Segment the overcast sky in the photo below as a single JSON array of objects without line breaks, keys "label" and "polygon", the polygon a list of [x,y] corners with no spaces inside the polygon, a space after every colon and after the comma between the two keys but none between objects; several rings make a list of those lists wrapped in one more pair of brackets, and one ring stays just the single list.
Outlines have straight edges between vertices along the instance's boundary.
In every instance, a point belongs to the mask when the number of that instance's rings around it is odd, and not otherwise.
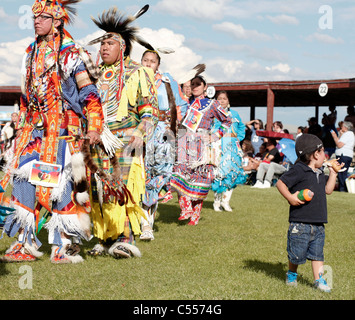
[{"label": "overcast sky", "polygon": [[[205,63],[207,67],[205,75],[208,82],[226,82],[253,81],[310,80],[352,78],[355,73],[354,45],[355,23],[355,2],[350,0],[330,0],[326,1],[312,0],[279,0],[271,1],[261,0],[245,1],[227,0],[171,0],[143,1],[121,0],[84,0],[77,5],[78,15],[74,24],[66,28],[78,42],[85,46],[92,39],[102,34],[90,19],[91,16],[97,17],[102,11],[116,5],[118,9],[128,14],[133,14],[146,3],[150,5],[149,11],[134,23],[141,28],[140,35],[155,47],[168,47],[174,50],[174,54],[162,55],[161,71],[170,73],[177,79],[198,63]],[[0,85],[19,85],[21,62],[24,51],[34,38],[30,7],[34,4],[32,0],[0,0]],[[309,117],[314,115],[314,108],[298,109],[290,118],[290,108],[275,108],[274,119],[292,125],[306,125]],[[140,46],[134,46],[132,58],[139,61],[143,50]],[[256,116],[266,120],[266,108],[258,108]],[[338,120],[343,120],[346,113],[344,108],[338,107]],[[248,110],[241,109],[240,114],[247,122],[249,115]],[[97,52],[95,47],[87,47],[93,53]]]}]

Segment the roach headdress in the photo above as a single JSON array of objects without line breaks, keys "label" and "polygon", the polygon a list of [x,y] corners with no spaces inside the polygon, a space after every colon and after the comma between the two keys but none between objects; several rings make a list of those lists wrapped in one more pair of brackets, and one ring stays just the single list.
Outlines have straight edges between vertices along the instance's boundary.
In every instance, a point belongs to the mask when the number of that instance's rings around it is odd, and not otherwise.
[{"label": "roach headdress", "polygon": [[92,18],[93,21],[98,27],[106,32],[104,35],[94,40],[90,41],[88,45],[92,45],[100,42],[108,38],[112,38],[120,42],[124,42],[125,49],[124,54],[125,56],[129,56],[131,52],[133,41],[135,41],[150,50],[155,50],[152,46],[137,35],[139,29],[131,25],[131,23],[141,16],[149,9],[149,5],[145,5],[145,6],[132,16],[125,17],[116,7],[111,7],[108,11],[104,11],[97,19]]}]

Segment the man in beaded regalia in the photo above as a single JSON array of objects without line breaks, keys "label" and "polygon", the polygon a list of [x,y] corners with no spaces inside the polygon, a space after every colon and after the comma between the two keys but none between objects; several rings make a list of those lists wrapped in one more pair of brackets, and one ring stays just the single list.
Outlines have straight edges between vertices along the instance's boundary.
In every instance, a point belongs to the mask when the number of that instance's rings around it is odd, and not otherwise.
[{"label": "man in beaded regalia", "polygon": [[102,60],[101,66],[101,76],[97,82],[104,113],[104,131],[102,135],[102,145],[91,148],[92,163],[89,167],[92,173],[100,169],[108,175],[115,174],[120,176],[128,194],[123,203],[117,200],[116,194],[111,192],[110,183],[102,183],[102,179],[97,174],[92,174],[91,183],[93,233],[100,240],[88,254],[97,255],[108,254],[116,258],[140,257],[141,254],[135,243],[135,237],[141,233],[140,221],[145,215],[141,207],[141,202],[145,192],[145,174],[143,144],[147,142],[153,134],[159,115],[157,93],[155,86],[154,74],[150,68],[146,68],[130,59],[130,54],[133,41],[151,49],[150,45],[137,36],[138,29],[129,25],[149,8],[148,4],[134,15],[126,17],[114,7],[102,13],[98,20],[93,19],[94,23],[101,29],[105,31],[104,35],[90,42],[89,45],[100,43],[99,54]]},{"label": "man in beaded regalia", "polygon": [[[75,263],[83,261],[77,245],[72,244],[72,239],[81,239],[90,240],[89,194],[75,183],[77,173],[85,175],[85,166],[80,158],[81,145],[85,139],[91,144],[99,143],[102,131],[103,115],[98,92],[94,83],[99,74],[86,51],[76,43],[64,27],[75,16],[75,10],[70,6],[81,0],[36,0],[32,7],[36,39],[26,50],[23,67],[23,93],[21,99],[19,119],[17,126],[18,135],[13,159],[7,165],[1,185],[4,189],[12,182],[11,206],[15,209],[13,213],[7,216],[3,231],[10,237],[19,236],[1,259],[6,262],[19,261],[32,261],[44,254],[38,250],[41,244],[37,236],[43,224],[48,231],[48,242],[53,245],[50,260],[54,263]],[[74,169],[75,163],[79,163],[79,171]],[[53,184],[48,184],[53,177]],[[49,222],[44,223],[50,217]]]}]

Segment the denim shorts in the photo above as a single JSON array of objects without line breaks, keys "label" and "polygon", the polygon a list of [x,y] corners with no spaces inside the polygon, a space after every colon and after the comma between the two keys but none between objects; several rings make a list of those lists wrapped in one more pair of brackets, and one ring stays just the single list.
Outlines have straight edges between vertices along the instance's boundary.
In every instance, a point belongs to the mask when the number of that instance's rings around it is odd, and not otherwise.
[{"label": "denim shorts", "polygon": [[317,225],[292,222],[289,224],[288,235],[287,248],[288,258],[290,262],[297,265],[304,264],[307,260],[324,261],[324,255],[323,250],[324,246],[325,234],[324,225]]}]

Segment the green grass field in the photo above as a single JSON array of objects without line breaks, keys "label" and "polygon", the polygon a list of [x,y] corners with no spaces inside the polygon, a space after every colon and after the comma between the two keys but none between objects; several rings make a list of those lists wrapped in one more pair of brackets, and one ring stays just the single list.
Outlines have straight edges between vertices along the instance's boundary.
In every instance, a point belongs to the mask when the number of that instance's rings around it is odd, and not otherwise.
[{"label": "green grass field", "polygon": [[[355,299],[353,268],[355,257],[354,247],[355,194],[335,192],[327,197],[329,222],[326,226],[325,263],[328,277],[332,279],[333,289],[331,293],[318,292],[312,288],[313,279],[310,262],[299,267],[300,276],[297,289],[285,286],[285,274],[287,270],[286,236],[288,225],[288,204],[280,195],[275,187],[268,189],[253,189],[248,186],[240,186],[234,192],[231,203],[234,212],[214,212],[212,206],[213,196],[211,192],[204,203],[201,221],[197,226],[188,226],[186,222],[178,222],[179,209],[176,197],[166,204],[160,204],[155,225],[155,240],[151,242],[143,242],[138,239],[137,244],[142,253],[142,258],[116,260],[110,256],[94,257],[86,256],[85,252],[95,244],[95,240],[83,244],[82,251],[85,262],[77,265],[54,265],[49,262],[50,247],[47,243],[47,230],[42,230],[39,237],[43,244],[41,250],[46,254],[38,261],[24,264],[14,263],[10,264],[0,263],[0,299],[13,300],[22,299],[71,300],[93,299],[98,300],[292,300],[351,300]],[[21,289],[21,278],[29,274],[20,268],[25,265],[32,273],[32,289]],[[5,235],[0,242],[0,255],[3,255],[12,240]]]}]

